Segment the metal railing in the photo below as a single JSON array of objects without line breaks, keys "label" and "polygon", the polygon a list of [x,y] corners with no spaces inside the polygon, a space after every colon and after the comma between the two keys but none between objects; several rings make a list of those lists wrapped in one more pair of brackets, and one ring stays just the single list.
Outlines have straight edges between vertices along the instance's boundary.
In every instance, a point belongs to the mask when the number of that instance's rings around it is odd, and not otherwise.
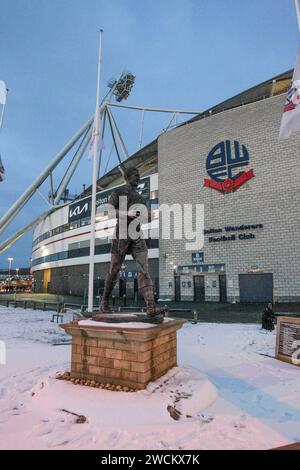
[{"label": "metal railing", "polygon": [[[86,304],[55,301],[24,299],[0,299],[0,305],[3,305],[7,307],[22,308],[26,309],[30,308],[34,310],[44,310],[42,311],[50,310],[54,311],[58,314],[66,313],[69,308],[72,312],[80,314],[84,317],[91,317],[87,311],[88,305]],[[180,313],[183,314],[185,319],[194,323],[200,322],[199,313],[195,310],[190,309],[170,308],[168,312],[164,315],[167,317],[172,316],[181,317]],[[121,306],[116,306],[112,305],[110,308],[112,312],[135,312],[146,313],[146,306],[141,307],[133,305],[129,306],[125,305]],[[99,304],[93,306],[93,312],[99,312]]]},{"label": "metal railing", "polygon": [[9,307],[11,306],[15,308],[25,308],[23,309],[32,308],[33,310],[37,310],[36,309],[45,311],[46,310],[55,310],[58,314],[61,310],[61,303],[57,301],[46,301],[26,299],[1,299],[0,297],[0,305],[5,305],[3,306]]}]

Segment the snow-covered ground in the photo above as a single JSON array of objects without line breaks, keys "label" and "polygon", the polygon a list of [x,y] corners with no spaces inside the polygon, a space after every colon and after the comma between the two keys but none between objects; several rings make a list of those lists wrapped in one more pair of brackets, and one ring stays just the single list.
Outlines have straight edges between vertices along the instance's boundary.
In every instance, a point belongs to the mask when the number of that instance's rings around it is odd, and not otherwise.
[{"label": "snow-covered ground", "polygon": [[[222,324],[201,323],[196,325],[186,324],[178,334],[178,366],[156,382],[150,384],[146,390],[133,393],[115,392],[77,385],[55,379],[56,372],[68,370],[70,365],[70,339],[55,323],[51,323],[52,312],[46,312],[0,307],[0,340],[6,342],[6,365],[0,365],[0,449],[228,449],[265,449],[300,441],[300,369],[273,359],[275,344],[275,333],[263,332],[258,325]],[[168,410],[171,405],[181,412],[180,420],[173,420]],[[76,423],[77,415],[83,415],[86,419],[84,423]]]}]

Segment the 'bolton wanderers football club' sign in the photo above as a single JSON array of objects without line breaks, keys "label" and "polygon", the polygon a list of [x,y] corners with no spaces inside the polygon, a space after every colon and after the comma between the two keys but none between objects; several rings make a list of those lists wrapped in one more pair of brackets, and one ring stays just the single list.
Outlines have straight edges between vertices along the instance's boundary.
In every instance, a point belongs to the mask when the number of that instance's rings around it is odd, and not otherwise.
[{"label": "'bolton wanderers football club' sign", "polygon": [[206,169],[210,179],[206,178],[204,180],[204,186],[212,188],[224,193],[235,191],[245,183],[254,177],[253,169],[246,171],[242,168],[249,165],[249,153],[245,145],[242,145],[237,141],[232,142],[228,140],[216,144],[209,153],[206,162]]}]

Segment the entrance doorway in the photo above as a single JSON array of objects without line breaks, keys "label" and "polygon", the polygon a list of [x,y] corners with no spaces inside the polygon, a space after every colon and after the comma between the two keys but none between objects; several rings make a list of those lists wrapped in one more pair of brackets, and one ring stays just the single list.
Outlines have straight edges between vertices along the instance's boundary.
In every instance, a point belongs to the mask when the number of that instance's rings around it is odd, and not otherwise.
[{"label": "entrance doorway", "polygon": [[97,296],[102,297],[104,289],[105,280],[103,279],[95,279],[94,282],[94,295]]},{"label": "entrance doorway", "polygon": [[193,277],[194,285],[194,301],[197,302],[204,302],[205,300],[205,277],[202,275],[196,275]]},{"label": "entrance doorway", "polygon": [[48,293],[50,289],[51,277],[51,269],[45,269],[43,273],[43,293]]},{"label": "entrance doorway", "polygon": [[122,298],[126,293],[126,279],[119,279],[119,297]]},{"label": "entrance doorway", "polygon": [[175,301],[177,302],[181,300],[181,280],[180,276],[175,276]]},{"label": "entrance doorway", "polygon": [[226,303],[227,301],[227,292],[226,279],[226,275],[224,274],[220,275],[219,276],[219,301],[222,303]]}]

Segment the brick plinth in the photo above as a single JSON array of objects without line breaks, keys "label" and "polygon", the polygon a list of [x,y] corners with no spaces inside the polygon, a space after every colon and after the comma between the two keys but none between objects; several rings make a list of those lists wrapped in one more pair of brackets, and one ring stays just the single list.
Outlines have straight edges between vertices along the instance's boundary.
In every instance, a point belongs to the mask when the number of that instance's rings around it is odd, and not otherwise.
[{"label": "brick plinth", "polygon": [[121,328],[115,324],[97,324],[97,322],[70,323],[60,325],[72,338],[71,376],[75,378],[95,380],[99,382],[125,386],[133,388],[144,389],[149,382],[154,380],[165,374],[168,370],[177,365],[177,346],[176,333],[186,321],[166,319],[164,323],[149,327],[142,327],[130,326],[129,322],[127,327]]}]

